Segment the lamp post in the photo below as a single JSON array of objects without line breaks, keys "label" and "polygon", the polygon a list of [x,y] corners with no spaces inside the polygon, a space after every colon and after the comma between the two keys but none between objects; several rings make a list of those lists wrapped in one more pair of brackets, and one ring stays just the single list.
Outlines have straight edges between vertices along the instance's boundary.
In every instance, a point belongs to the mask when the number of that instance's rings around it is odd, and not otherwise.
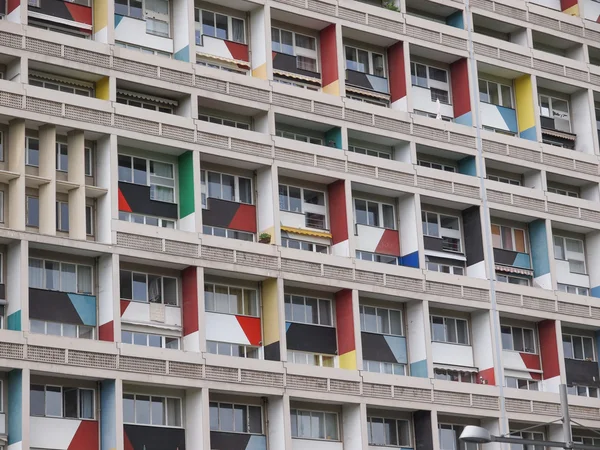
[{"label": "lamp post", "polygon": [[561,406],[564,442],[527,439],[505,436],[497,436],[491,435],[487,429],[477,426],[466,426],[458,439],[464,442],[481,444],[493,442],[526,445],[539,445],[562,448],[568,450],[600,450],[600,446],[573,443],[572,438],[571,422],[568,408],[567,389],[565,384],[561,384],[559,387]]}]

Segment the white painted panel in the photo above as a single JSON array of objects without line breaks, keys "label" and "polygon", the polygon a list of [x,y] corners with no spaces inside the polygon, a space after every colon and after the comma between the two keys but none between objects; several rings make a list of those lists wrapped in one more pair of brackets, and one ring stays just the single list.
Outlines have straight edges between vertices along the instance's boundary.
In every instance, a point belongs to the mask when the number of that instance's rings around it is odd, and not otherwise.
[{"label": "white painted panel", "polygon": [[30,447],[37,448],[49,448],[59,450],[67,450],[81,422],[80,420],[39,417],[31,416],[30,419]]},{"label": "white painted panel", "polygon": [[287,211],[280,211],[280,218],[281,226],[284,226],[296,228],[306,228],[305,223],[305,215],[302,213],[295,213]]},{"label": "white painted panel", "polygon": [[375,252],[378,245],[385,230],[382,228],[367,226],[358,224],[357,226],[358,236],[356,236],[356,249],[365,251],[370,252]]},{"label": "white painted panel", "polygon": [[506,369],[504,371],[504,376],[507,377],[511,377],[527,379],[533,379],[530,372],[528,371],[523,371]]},{"label": "white painted panel", "polygon": [[505,369],[510,369],[526,371],[528,370],[522,358],[521,359],[520,352],[503,350],[502,353],[503,361],[503,365]]},{"label": "white painted panel", "polygon": [[413,363],[428,359],[427,358],[427,352],[425,334],[424,306],[422,302],[412,302],[407,305],[407,322],[408,326],[407,335],[408,352],[409,358],[409,363]]},{"label": "white painted panel", "polygon": [[230,314],[223,314],[207,312],[206,315],[206,339],[213,341],[234,343],[248,345],[250,344],[245,334],[235,316]]},{"label": "white painted panel", "polygon": [[182,326],[181,307],[165,306],[165,324],[169,325],[178,326]]},{"label": "white painted panel", "polygon": [[296,439],[292,438],[292,449],[295,450],[343,450],[343,446],[342,442],[336,442],[323,440],[301,439]]},{"label": "white painted panel", "polygon": [[488,311],[478,311],[471,314],[471,321],[473,345],[474,366],[482,370],[488,369],[494,367],[492,344],[492,333],[491,335],[492,326],[489,313]]},{"label": "white painted panel", "polygon": [[553,9],[560,11],[561,9],[560,4],[560,0],[530,0],[531,3],[536,4]]},{"label": "white painted panel", "polygon": [[481,113],[482,125],[491,127],[502,130],[509,130],[505,121],[497,107],[493,104],[480,102],[480,109]]},{"label": "white painted panel", "polygon": [[600,4],[592,0],[583,0],[583,5],[582,3],[583,9],[584,17],[589,20],[596,22],[600,14]]},{"label": "white painted panel", "polygon": [[[413,110],[417,110],[424,111],[435,114],[437,113],[437,103],[431,101],[431,94],[429,89],[416,86],[412,86],[412,94]],[[453,106],[440,103],[440,114],[443,116],[454,117]]]},{"label": "white painted panel", "polygon": [[115,29],[115,41],[119,41],[133,44],[169,53],[173,53],[173,43],[172,39],[161,37],[146,33],[146,24],[144,20],[140,20],[127,17],[123,17]]},{"label": "white painted panel", "polygon": [[404,96],[391,104],[391,109],[402,111],[408,111],[407,98],[407,96]]},{"label": "white painted panel", "polygon": [[576,273],[571,273],[569,269],[569,265],[568,261],[559,260],[555,260],[557,277],[557,283],[572,285],[584,287],[590,287],[589,275],[578,274]]},{"label": "white painted panel", "polygon": [[121,317],[122,321],[135,322],[150,323],[150,313],[149,311],[150,307],[148,303],[137,302],[135,301],[130,301],[125,311]]},{"label": "white painted panel", "polygon": [[437,342],[432,342],[432,348],[433,362],[435,363],[469,367],[474,367],[473,354],[472,346],[452,344]]},{"label": "white painted panel", "polygon": [[271,173],[271,168],[267,167],[257,171],[257,188],[258,198],[257,203],[258,232],[268,232],[273,235],[272,227],[274,227],[274,192],[273,181]]},{"label": "white painted panel", "polygon": [[418,230],[421,226],[421,220],[420,215],[417,221],[417,207],[414,196],[408,195],[398,201],[398,211],[400,234],[400,239],[401,255],[405,256],[418,251],[419,247],[419,232]]},{"label": "white painted panel", "polygon": [[336,244],[331,247],[332,254],[338,256],[349,256],[350,252],[349,247],[349,240],[345,240]]},{"label": "white painted panel", "polygon": [[224,40],[214,38],[209,36],[203,35],[203,46],[196,46],[196,52],[202,53],[229,59],[234,59],[231,53],[227,47]]}]

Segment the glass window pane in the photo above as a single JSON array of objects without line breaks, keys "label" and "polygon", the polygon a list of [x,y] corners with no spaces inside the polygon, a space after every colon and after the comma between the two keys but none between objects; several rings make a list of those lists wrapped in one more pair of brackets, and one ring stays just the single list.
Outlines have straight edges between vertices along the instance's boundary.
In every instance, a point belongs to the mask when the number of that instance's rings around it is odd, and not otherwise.
[{"label": "glass window pane", "polygon": [[563,238],[555,236],[553,239],[554,243],[554,251],[555,259],[565,260],[564,242]]},{"label": "glass window pane", "polygon": [[146,274],[138,273],[132,273],[132,284],[133,300],[138,301],[147,301],[147,283]]},{"label": "glass window pane", "polygon": [[379,206],[377,203],[369,202],[367,204],[367,216],[368,224],[372,226],[378,226],[380,225],[379,218]]},{"label": "glass window pane", "polygon": [[325,422],[326,438],[332,440],[339,440],[338,428],[337,419],[337,415],[332,413],[325,413]]},{"label": "glass window pane", "polygon": [[215,20],[214,13],[206,11],[202,11],[202,33],[209,36],[216,36]]},{"label": "glass window pane", "polygon": [[135,408],[134,395],[130,394],[123,394],[123,423],[135,423]]},{"label": "glass window pane", "polygon": [[456,320],[457,330],[457,342],[460,344],[468,344],[469,341],[468,338],[467,322],[463,320]]},{"label": "glass window pane", "polygon": [[524,348],[526,352],[535,352],[535,348],[534,335],[533,330],[529,329],[524,329],[523,331],[524,343]]},{"label": "glass window pane", "polygon": [[514,326],[512,330],[513,334],[513,350],[518,351],[524,351],[523,338],[523,329],[515,327]]},{"label": "glass window pane", "polygon": [[331,304],[328,300],[324,300],[323,299],[319,300],[319,306],[320,324],[323,325],[332,325],[331,310]]},{"label": "glass window pane", "polygon": [[228,20],[227,16],[219,14],[215,14],[216,22],[216,37],[220,39],[228,39]]},{"label": "glass window pane", "polygon": [[368,332],[377,333],[377,323],[376,308],[364,306],[363,310],[364,318],[364,331]]},{"label": "glass window pane", "polygon": [[311,438],[316,439],[325,439],[325,432],[324,413],[318,412],[311,412],[311,422],[310,420],[311,427]]},{"label": "glass window pane", "polygon": [[135,410],[136,423],[141,424],[150,424],[150,397],[142,395],[136,395]]},{"label": "glass window pane", "polygon": [[[167,398],[167,426],[176,426],[178,427],[182,425],[181,418],[181,403],[180,399],[176,398]],[[212,407],[211,409],[211,430],[212,428]]]},{"label": "glass window pane", "polygon": [[583,360],[584,359],[582,338],[574,336],[573,339],[573,346],[574,358],[577,359]]},{"label": "glass window pane", "polygon": [[390,334],[395,335],[401,335],[403,334],[402,329],[401,312],[396,310],[390,310]]},{"label": "glass window pane", "polygon": [[234,422],[233,405],[229,404],[221,403],[219,409],[219,422],[221,431],[234,431]]},{"label": "glass window pane", "polygon": [[370,435],[371,439],[368,444],[374,445],[378,445],[382,446],[385,445],[385,430],[384,423],[383,419],[377,418],[371,418],[370,423]]},{"label": "glass window pane", "polygon": [[211,402],[209,405],[210,427],[211,430],[219,431],[219,408],[218,403]]},{"label": "glass window pane", "polygon": [[502,348],[506,350],[513,350],[512,339],[511,329],[510,327],[503,326],[501,327],[502,343]]},{"label": "glass window pane", "polygon": [[46,281],[45,285],[46,289],[51,290],[59,290],[60,288],[59,282],[60,270],[60,263],[53,261],[45,261],[45,277]]},{"label": "glass window pane", "polygon": [[508,227],[501,227],[502,237],[502,248],[506,250],[513,250],[513,248],[512,229]]},{"label": "glass window pane", "polygon": [[45,390],[43,385],[33,385],[33,383],[30,387],[30,415],[35,416],[45,416]]},{"label": "glass window pane", "polygon": [[248,431],[246,407],[245,405],[234,405],[234,432],[245,433]]},{"label": "glass window pane", "polygon": [[492,82],[488,82],[489,90],[490,103],[491,103],[495,105],[499,105],[500,103],[499,95],[498,86],[497,84]]},{"label": "glass window pane", "polygon": [[563,335],[562,339],[563,343],[563,347],[564,357],[568,359],[572,359],[574,357],[573,346],[571,340],[571,336],[567,335]]},{"label": "glass window pane", "polygon": [[315,298],[308,298],[308,296],[305,300],[306,304],[306,310],[305,308],[306,313],[307,323],[317,324],[319,323],[318,316],[318,300]]},{"label": "glass window pane", "polygon": [[500,86],[501,96],[502,106],[509,108],[512,108],[512,95],[511,88],[508,86],[502,85]]},{"label": "glass window pane", "polygon": [[261,434],[262,432],[262,419],[261,408],[258,406],[248,406],[249,424],[249,428],[248,432],[252,433]]},{"label": "glass window pane", "polygon": [[224,200],[235,201],[235,177],[226,174],[222,174],[222,199]]},{"label": "glass window pane", "polygon": [[395,229],[394,210],[393,206],[384,204],[382,206],[383,223],[383,227],[386,228],[391,229]]},{"label": "glass window pane", "polygon": [[46,394],[45,398],[46,406],[46,416],[62,417],[62,390],[60,387],[50,386],[46,386]]},{"label": "glass window pane", "polygon": [[77,285],[76,266],[73,264],[62,263],[61,266],[60,276],[61,278],[61,291],[73,293],[77,292]]},{"label": "glass window pane", "polygon": [[593,344],[593,343],[592,339],[588,338],[583,338],[583,343],[584,357],[585,359],[589,358],[594,359]]},{"label": "glass window pane", "polygon": [[166,425],[165,414],[165,401],[164,397],[151,397],[151,419],[153,425]]},{"label": "glass window pane", "polygon": [[282,53],[285,53],[290,55],[294,55],[293,35],[290,31],[281,30],[281,49]]},{"label": "glass window pane", "polygon": [[432,336],[432,340],[440,342],[446,342],[446,337],[444,321],[443,317],[431,316]]},{"label": "glass window pane", "polygon": [[446,330],[448,342],[456,343],[457,341],[456,326],[456,320],[452,318],[446,318],[445,320],[446,326]]},{"label": "glass window pane", "polygon": [[306,313],[306,309],[304,305],[304,298],[297,296],[292,296],[292,320],[299,322],[307,322]]},{"label": "glass window pane", "polygon": [[239,202],[247,204],[252,204],[252,197],[251,180],[247,178],[238,177],[239,191]]},{"label": "glass window pane", "polygon": [[355,204],[355,208],[356,222],[359,224],[367,225],[368,223],[368,217],[367,212],[366,201],[362,200],[355,199],[354,204]]},{"label": "glass window pane", "polygon": [[301,189],[299,188],[289,186],[289,210],[293,212],[302,212],[302,204]]},{"label": "glass window pane", "polygon": [[231,287],[233,288],[229,288],[229,313],[234,314],[243,314],[243,303],[242,288],[235,288]]},{"label": "glass window pane", "polygon": [[385,334],[389,334],[390,330],[389,329],[389,313],[387,309],[379,308],[377,310],[377,326],[380,333]]},{"label": "glass window pane", "polygon": [[523,230],[516,229],[514,230],[515,242],[515,251],[525,253],[526,251],[525,239],[525,235]]},{"label": "glass window pane", "polygon": [[80,418],[85,419],[94,419],[94,391],[90,389],[79,389],[80,396],[79,403],[79,410]]}]

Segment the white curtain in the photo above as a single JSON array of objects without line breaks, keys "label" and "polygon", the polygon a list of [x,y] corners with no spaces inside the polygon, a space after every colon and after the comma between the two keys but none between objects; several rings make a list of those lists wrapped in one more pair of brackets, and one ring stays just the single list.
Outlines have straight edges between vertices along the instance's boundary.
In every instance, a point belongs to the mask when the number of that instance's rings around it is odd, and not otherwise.
[{"label": "white curtain", "polygon": [[43,261],[36,259],[29,259],[29,287],[33,288],[37,288],[44,289],[43,278]]},{"label": "white curtain", "polygon": [[92,286],[92,274],[91,267],[87,266],[81,266],[81,265],[77,267],[77,292],[84,294],[92,294],[93,291]]}]

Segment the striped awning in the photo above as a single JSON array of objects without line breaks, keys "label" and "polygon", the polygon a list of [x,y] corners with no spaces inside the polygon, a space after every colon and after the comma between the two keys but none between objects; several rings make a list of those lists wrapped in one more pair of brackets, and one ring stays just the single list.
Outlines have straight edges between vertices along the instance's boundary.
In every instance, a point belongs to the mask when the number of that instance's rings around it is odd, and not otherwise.
[{"label": "striped awning", "polygon": [[434,364],[434,368],[437,369],[445,370],[450,371],[465,372],[472,373],[478,373],[479,369],[475,367],[463,366],[446,365],[442,364]]},{"label": "striped awning", "polygon": [[384,100],[388,101],[390,100],[390,96],[386,94],[383,94],[372,91],[367,90],[359,89],[353,86],[346,86],[347,91],[362,95]]},{"label": "striped awning", "polygon": [[292,78],[304,81],[321,85],[321,80],[317,78],[307,76],[285,71],[274,69],[273,72],[276,75]]},{"label": "striped awning", "polygon": [[196,55],[204,58],[221,61],[246,67],[246,68],[250,68],[250,66],[249,62],[230,58],[223,57],[211,54],[197,52]]},{"label": "striped awning", "polygon": [[331,239],[331,234],[327,232],[322,232],[305,229],[296,228],[292,227],[285,226],[281,226],[281,230],[289,233],[309,236],[325,238]]},{"label": "striped awning", "polygon": [[523,275],[529,276],[533,276],[533,271],[531,270],[510,266],[500,265],[496,265],[495,267],[496,271],[504,272]]},{"label": "striped awning", "polygon": [[72,79],[53,74],[32,70],[28,73],[30,77],[42,79],[54,82],[57,82],[90,89],[94,87],[94,83]]},{"label": "striped awning", "polygon": [[554,130],[543,128],[542,129],[542,134],[574,141],[576,140],[576,135],[570,133],[558,131],[559,130]]},{"label": "striped awning", "polygon": [[126,90],[118,89],[117,94],[142,100],[144,100],[156,103],[162,103],[173,106],[177,106],[178,102],[176,101],[160,97],[149,95],[142,93],[130,91]]}]

